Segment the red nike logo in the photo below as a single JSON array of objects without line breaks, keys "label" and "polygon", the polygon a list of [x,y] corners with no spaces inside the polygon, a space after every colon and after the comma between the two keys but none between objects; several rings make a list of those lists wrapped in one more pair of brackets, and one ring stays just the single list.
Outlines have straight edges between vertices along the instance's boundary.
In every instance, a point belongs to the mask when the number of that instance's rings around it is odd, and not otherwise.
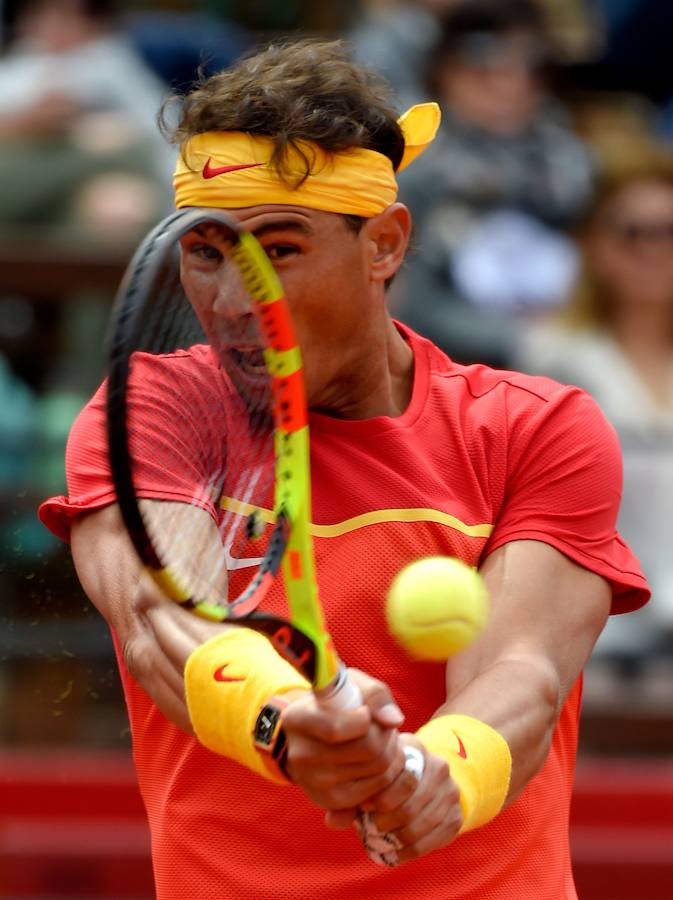
[{"label": "red nike logo", "polygon": [[220,166],[215,167],[211,166],[211,160],[209,157],[202,171],[202,177],[205,179],[210,179],[222,174],[263,165],[262,163],[257,163],[239,164]]},{"label": "red nike logo", "polygon": [[225,674],[225,670],[226,670],[229,664],[225,664],[214,671],[213,676],[214,680],[221,682],[241,682],[246,679],[243,677],[229,676]]},{"label": "red nike logo", "polygon": [[454,732],[454,734],[458,742],[458,754],[462,759],[467,759],[467,753],[463,743],[460,737]]}]

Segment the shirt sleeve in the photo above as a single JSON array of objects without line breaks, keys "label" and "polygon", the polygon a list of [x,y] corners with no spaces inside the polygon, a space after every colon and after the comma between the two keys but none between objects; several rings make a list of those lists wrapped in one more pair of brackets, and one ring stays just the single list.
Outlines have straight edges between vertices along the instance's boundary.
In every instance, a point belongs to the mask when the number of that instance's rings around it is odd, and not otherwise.
[{"label": "shirt sleeve", "polygon": [[81,512],[95,510],[115,502],[116,498],[109,468],[105,427],[105,385],[104,383],[79,414],[71,429],[66,448],[66,475],[68,495],[51,497],[43,502],[38,510],[38,515],[43,524],[58,537],[65,541],[69,540],[72,520]]},{"label": "shirt sleeve", "polygon": [[617,435],[592,398],[578,388],[562,388],[537,406],[509,410],[508,474],[504,501],[485,551],[486,555],[510,541],[527,539],[541,541],[553,546],[573,561],[605,578],[613,589],[612,614],[638,609],[647,602],[651,593],[636,557],[617,533],[616,524],[622,489],[622,459]]},{"label": "shirt sleeve", "polygon": [[[138,368],[137,383],[131,387],[129,398],[130,420],[138,425],[131,432],[131,450],[134,463],[134,482],[136,493],[144,498],[180,501],[203,507],[214,516],[215,487],[219,481],[214,460],[224,460],[222,434],[202,433],[201,422],[206,420],[205,409],[212,400],[203,379],[182,380],[180,392],[165,376],[162,362],[148,356]],[[39,507],[38,516],[45,526],[63,540],[69,541],[72,520],[82,513],[94,511],[115,502],[116,496],[109,463],[106,424],[106,385],[105,381],[76,419],[70,433],[66,449],[66,475],[68,495],[49,498]]]}]

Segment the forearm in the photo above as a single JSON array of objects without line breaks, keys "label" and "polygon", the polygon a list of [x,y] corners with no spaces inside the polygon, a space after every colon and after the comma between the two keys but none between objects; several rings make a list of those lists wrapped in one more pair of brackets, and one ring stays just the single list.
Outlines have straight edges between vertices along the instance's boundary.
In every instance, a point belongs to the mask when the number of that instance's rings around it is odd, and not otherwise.
[{"label": "forearm", "polygon": [[143,571],[126,533],[118,511],[114,505],[80,517],[73,522],[71,533],[71,550],[78,577],[88,597],[117,635],[123,648],[128,636],[133,632],[137,617],[133,601],[139,590]]},{"label": "forearm", "polygon": [[512,758],[512,772],[506,802],[513,801],[544,764],[562,706],[581,672],[607,617],[611,598],[610,586],[601,577],[575,564],[548,544],[532,541],[519,541],[504,545],[489,556],[480,570],[491,597],[491,614],[488,626],[476,642],[448,661],[446,672],[446,700],[439,713],[462,713],[488,724],[506,740]]},{"label": "forearm", "polygon": [[450,693],[445,703],[437,711],[436,716],[454,713],[471,716],[491,726],[507,741],[512,757],[512,772],[506,803],[513,801],[539,770],[547,757],[562,700],[558,678],[552,666],[542,658],[522,655],[506,657],[495,662],[455,693]]},{"label": "forearm", "polygon": [[183,672],[185,663],[191,652],[222,627],[193,616],[165,597],[144,570],[130,543],[116,506],[110,506],[76,520],[72,530],[72,552],[77,572],[85,592],[117,635],[127,669],[167,718],[184,730],[192,732],[185,702]]},{"label": "forearm", "polygon": [[[444,760],[444,781],[456,787],[463,819],[460,833],[478,828],[492,820],[504,806],[516,799],[545,763],[562,706],[582,670],[608,614],[611,598],[609,585],[601,577],[577,565],[547,544],[534,541],[511,542],[491,553],[480,570],[491,597],[490,623],[476,641],[448,660],[446,671],[446,699],[430,721],[407,739],[420,741],[426,752],[426,761]],[[408,834],[409,803],[392,791],[375,799],[375,808],[382,811],[376,822],[381,829]],[[451,813],[457,802],[446,792],[442,793],[446,812]],[[415,843],[424,852],[444,844],[436,842],[429,844]]]},{"label": "forearm", "polygon": [[397,783],[371,800],[377,813],[376,824],[384,832],[392,831],[401,843],[400,860],[409,859],[450,843],[457,835],[484,826],[516,797],[541,767],[548,752],[560,702],[560,695],[552,666],[542,658],[521,653],[498,657],[491,663],[485,663],[476,650],[467,665],[457,656],[459,689],[447,691],[447,699],[432,718],[413,735],[404,735],[402,740],[420,745],[425,755],[426,771],[411,799]]}]

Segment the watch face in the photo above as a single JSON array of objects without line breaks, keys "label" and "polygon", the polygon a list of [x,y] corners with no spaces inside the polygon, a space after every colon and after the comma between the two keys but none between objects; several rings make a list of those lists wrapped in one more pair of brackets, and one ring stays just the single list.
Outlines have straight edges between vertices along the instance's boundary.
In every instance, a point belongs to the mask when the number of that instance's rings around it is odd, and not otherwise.
[{"label": "watch face", "polygon": [[255,741],[265,747],[270,747],[276,733],[281,714],[281,710],[274,706],[268,705],[263,707],[257,719],[255,729]]}]

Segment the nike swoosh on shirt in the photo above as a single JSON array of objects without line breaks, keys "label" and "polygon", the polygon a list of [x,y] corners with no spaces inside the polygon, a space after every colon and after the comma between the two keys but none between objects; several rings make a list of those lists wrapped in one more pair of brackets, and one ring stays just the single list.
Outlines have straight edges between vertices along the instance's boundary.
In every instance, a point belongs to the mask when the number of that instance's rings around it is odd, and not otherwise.
[{"label": "nike swoosh on shirt", "polygon": [[214,671],[213,676],[214,680],[221,682],[241,682],[245,680],[245,677],[227,676],[225,672],[229,664],[225,664]]},{"label": "nike swoosh on shirt", "polygon": [[238,569],[251,567],[260,566],[263,561],[264,557],[236,557],[231,554],[232,546],[235,538],[234,534],[230,532],[222,548],[225,563],[227,571],[231,572]]},{"label": "nike swoosh on shirt", "polygon": [[[232,571],[243,568],[258,566],[262,563],[263,557],[233,557],[231,551],[235,538],[235,529],[231,527],[233,519],[240,513],[235,509],[225,508],[224,516],[221,526],[221,532],[227,535],[223,547],[224,558],[227,571]],[[264,466],[257,466],[245,470],[241,475],[241,482],[245,483],[245,488],[242,492],[242,502],[244,506],[248,504],[264,471]],[[237,493],[243,484],[237,484],[235,489]],[[247,511],[242,515],[248,515]],[[251,512],[254,507],[250,507]]]},{"label": "nike swoosh on shirt", "polygon": [[454,735],[458,743],[458,756],[464,759],[467,759],[467,753],[463,743],[460,737],[454,731]]},{"label": "nike swoosh on shirt", "polygon": [[209,157],[202,170],[202,177],[205,179],[210,179],[222,174],[263,165],[262,163],[255,163],[228,165],[215,167],[211,165],[211,160]]}]

